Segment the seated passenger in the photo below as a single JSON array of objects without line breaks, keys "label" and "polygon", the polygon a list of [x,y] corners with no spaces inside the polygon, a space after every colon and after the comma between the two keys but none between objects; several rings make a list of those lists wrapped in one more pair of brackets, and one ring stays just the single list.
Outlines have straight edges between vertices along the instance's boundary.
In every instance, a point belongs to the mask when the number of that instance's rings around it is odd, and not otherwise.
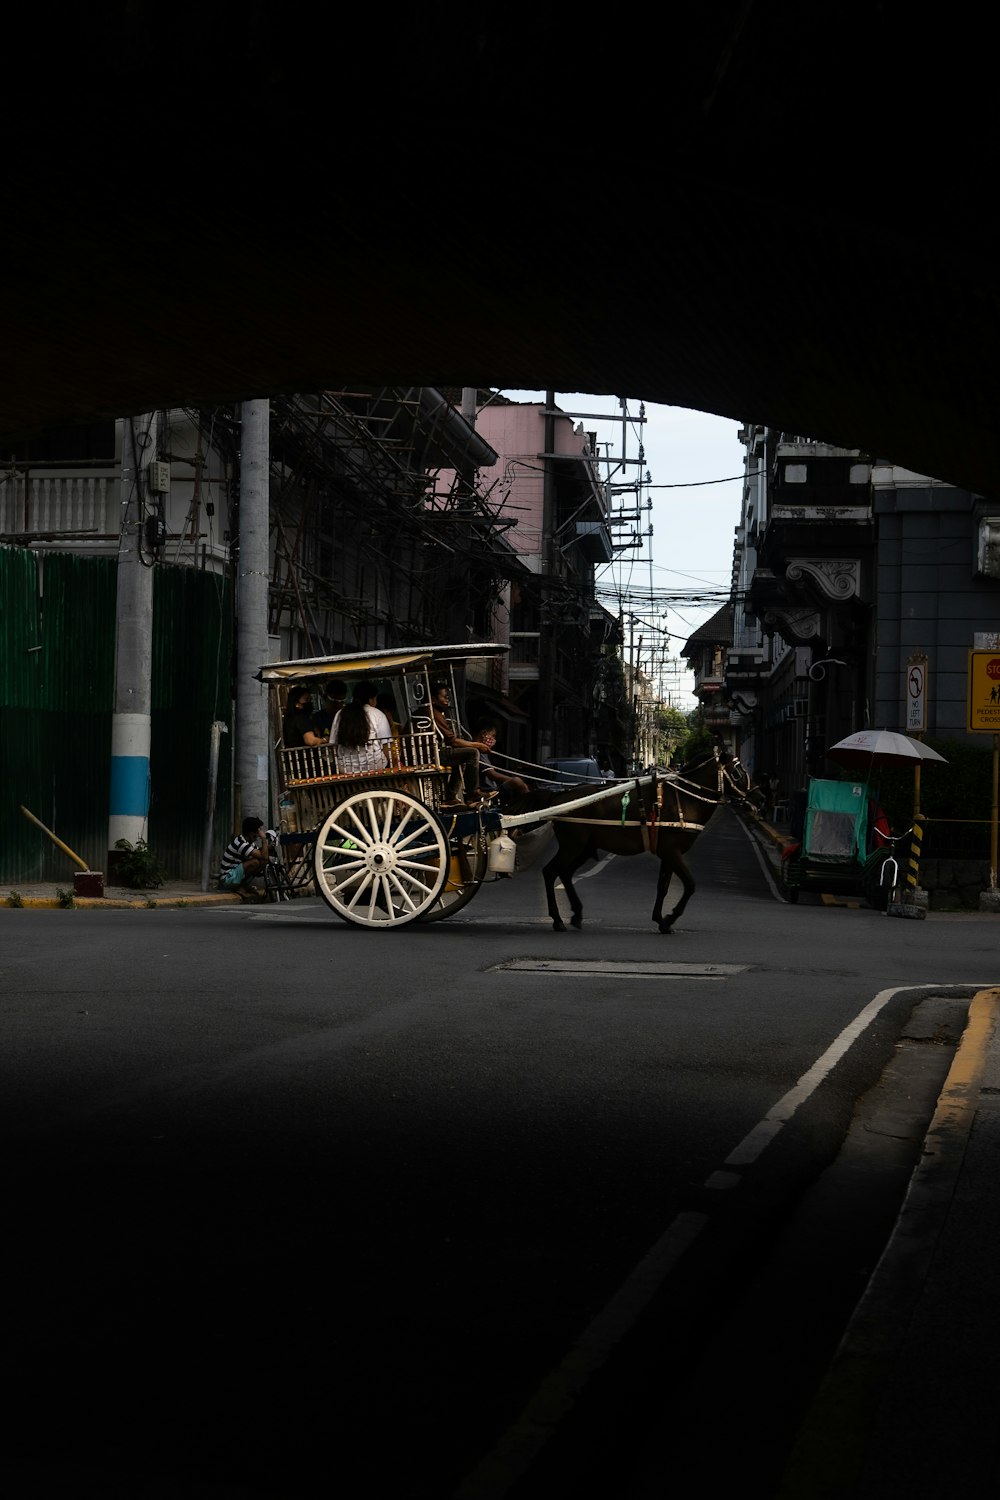
[{"label": "seated passenger", "polygon": [[313,713],[313,726],[315,733],[321,737],[324,742],[328,740],[331,730],[333,720],[338,710],[345,706],[348,700],[348,685],[343,679],[335,677],[327,680],[323,687],[321,707]]},{"label": "seated passenger", "polygon": [[321,746],[324,742],[322,738],[316,731],[313,719],[311,690],[304,684],[289,689],[282,727],[282,742],[285,749]]},{"label": "seated passenger", "polygon": [[361,681],[355,683],[351,703],[338,711],[334,718],[329,742],[335,749],[338,771],[345,773],[385,770],[389,764],[392,729],[387,717],[375,704],[378,688],[377,683]]},{"label": "seated passenger", "polygon": [[492,720],[480,720],[474,727],[475,738],[489,748],[484,752],[480,752],[480,786],[488,794],[498,794],[500,808],[509,812],[521,811],[529,790],[528,784],[518,775],[501,770],[493,764],[491,754],[497,738],[497,726]]}]

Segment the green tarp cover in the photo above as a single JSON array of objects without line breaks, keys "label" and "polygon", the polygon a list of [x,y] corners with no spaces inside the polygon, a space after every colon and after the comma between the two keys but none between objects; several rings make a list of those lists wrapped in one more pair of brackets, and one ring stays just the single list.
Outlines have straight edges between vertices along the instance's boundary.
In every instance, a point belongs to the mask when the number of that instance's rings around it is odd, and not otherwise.
[{"label": "green tarp cover", "polygon": [[804,827],[803,854],[809,858],[832,863],[854,860],[864,861],[867,851],[868,796],[866,782],[832,781],[811,779]]}]

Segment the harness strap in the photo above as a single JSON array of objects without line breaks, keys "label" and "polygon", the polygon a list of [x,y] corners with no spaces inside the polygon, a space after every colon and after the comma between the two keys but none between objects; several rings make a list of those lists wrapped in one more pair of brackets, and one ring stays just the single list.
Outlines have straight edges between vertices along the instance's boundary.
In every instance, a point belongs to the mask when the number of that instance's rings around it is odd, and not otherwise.
[{"label": "harness strap", "polygon": [[[676,829],[702,831],[706,825],[681,820],[673,821],[661,820],[657,824],[659,830]],[[604,819],[597,819],[568,816],[553,820],[563,823],[585,826],[608,827],[608,821]],[[645,830],[648,838],[648,828],[646,824],[637,820],[628,820],[616,825],[625,828],[641,828]]]},{"label": "harness strap", "polygon": [[637,778],[635,783],[639,814],[639,822],[641,829],[644,852],[650,852],[650,842],[649,829],[647,825],[645,807],[645,801],[641,784]]}]

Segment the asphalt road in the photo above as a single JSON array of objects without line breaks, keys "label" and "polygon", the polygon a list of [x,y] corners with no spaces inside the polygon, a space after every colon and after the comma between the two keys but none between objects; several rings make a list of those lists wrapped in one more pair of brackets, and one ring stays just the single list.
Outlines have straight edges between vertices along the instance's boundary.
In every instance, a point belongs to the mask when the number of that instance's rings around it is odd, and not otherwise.
[{"label": "asphalt road", "polygon": [[[645,858],[608,860],[583,875],[584,930],[551,933],[537,870],[489,886],[449,921],[379,934],[342,924],[318,902],[220,911],[16,912],[3,917],[1,1107],[6,1132],[8,1464],[15,1494],[79,1493],[86,1482],[106,1496],[300,1497],[385,1494],[400,1500],[485,1500],[600,1492],[627,1500],[668,1489],[671,1475],[725,1480],[714,1446],[719,1430],[760,1430],[750,1391],[785,1370],[770,1406],[791,1414],[757,1444],[751,1463],[769,1482],[813,1351],[769,1360],[757,1317],[771,1251],[831,1162],[918,1006],[935,996],[943,1041],[972,990],[996,978],[990,921],[895,922],[869,910],[780,903],[743,825],[723,811],[699,840],[692,863],[700,886],[673,935],[651,927],[655,869]],[[822,1351],[874,1248],[859,1236],[851,1273],[810,1304]],[[730,1337],[742,1342],[740,1384],[718,1378]]]}]

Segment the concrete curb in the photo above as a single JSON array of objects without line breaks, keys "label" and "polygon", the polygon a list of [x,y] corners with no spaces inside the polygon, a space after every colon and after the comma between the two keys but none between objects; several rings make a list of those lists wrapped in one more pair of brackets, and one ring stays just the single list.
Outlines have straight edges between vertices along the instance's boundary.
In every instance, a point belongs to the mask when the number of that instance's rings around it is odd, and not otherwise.
[{"label": "concrete curb", "polygon": [[16,893],[11,891],[0,895],[0,910],[40,909],[53,910],[145,910],[202,906],[211,907],[258,904],[244,901],[238,896],[221,892],[189,894],[183,893],[157,895],[153,892],[147,897],[125,898],[106,897],[92,898],[73,898],[66,902],[55,896],[32,896]]}]

